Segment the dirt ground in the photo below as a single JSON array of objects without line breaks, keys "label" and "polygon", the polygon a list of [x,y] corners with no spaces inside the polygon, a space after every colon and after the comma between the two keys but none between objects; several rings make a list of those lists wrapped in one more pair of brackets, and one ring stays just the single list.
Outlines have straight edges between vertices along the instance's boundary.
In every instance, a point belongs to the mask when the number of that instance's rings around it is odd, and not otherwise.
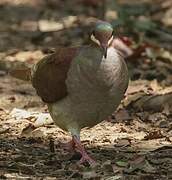
[{"label": "dirt ground", "polygon": [[[27,82],[15,79],[8,75],[8,71],[12,68],[24,66],[30,66],[45,55],[52,52],[57,46],[66,46],[86,44],[91,23],[95,21],[97,17],[105,16],[110,22],[117,17],[115,11],[107,10],[104,16],[100,10],[102,9],[100,1],[92,0],[77,0],[71,1],[63,0],[1,0],[0,3],[0,116],[0,179],[43,179],[47,180],[56,179],[61,180],[66,179],[124,180],[167,180],[172,179],[172,64],[172,22],[170,22],[170,14],[172,11],[172,4],[170,0],[162,1],[158,0],[147,1],[143,0],[139,2],[148,3],[152,8],[155,2],[158,8],[148,18],[159,22],[163,27],[169,30],[157,31],[162,34],[167,38],[145,46],[144,41],[139,46],[133,38],[135,33],[131,34],[134,44],[131,48],[134,54],[126,59],[129,69],[131,79],[130,84],[124,99],[117,111],[106,120],[90,129],[86,128],[81,131],[81,139],[89,154],[98,162],[94,168],[86,164],[78,166],[77,162],[81,157],[77,154],[71,154],[61,148],[60,143],[69,141],[71,137],[68,133],[63,131],[53,124],[45,105],[36,94],[32,86]],[[128,2],[123,0],[122,3]]]}]

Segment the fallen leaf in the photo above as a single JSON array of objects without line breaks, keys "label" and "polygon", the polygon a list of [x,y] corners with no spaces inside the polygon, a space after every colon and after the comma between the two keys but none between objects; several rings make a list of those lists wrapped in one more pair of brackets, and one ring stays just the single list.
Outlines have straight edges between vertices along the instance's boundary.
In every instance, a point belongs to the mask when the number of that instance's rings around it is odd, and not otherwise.
[{"label": "fallen leaf", "polygon": [[130,165],[129,168],[125,169],[124,168],[124,172],[129,173],[131,173],[137,170],[141,170],[148,173],[153,173],[155,172],[155,168],[151,165],[150,164],[145,158],[144,156],[139,156],[134,159],[135,160],[130,161]]},{"label": "fallen leaf", "polygon": [[38,127],[51,124],[53,123],[53,121],[49,113],[40,113],[37,118],[35,122],[34,121],[34,126],[37,127]]},{"label": "fallen leaf", "polygon": [[128,163],[129,162],[121,161],[117,161],[115,162],[116,164],[117,165],[121,167],[127,167]]},{"label": "fallen leaf", "polygon": [[32,124],[31,123],[29,124],[22,130],[21,135],[22,136],[26,136],[32,133],[32,131],[36,129],[36,127]]},{"label": "fallen leaf", "polygon": [[131,116],[129,114],[127,110],[122,109],[118,111],[114,114],[115,120],[116,121],[126,121],[124,120],[128,121],[126,120],[131,120]]},{"label": "fallen leaf", "polygon": [[146,140],[156,139],[164,137],[161,131],[160,130],[157,130],[150,132],[143,138]]},{"label": "fallen leaf", "polygon": [[120,147],[125,147],[130,145],[130,139],[124,138],[122,139],[120,139],[116,145],[115,143],[115,146]]},{"label": "fallen leaf", "polygon": [[8,133],[10,128],[9,127],[3,128],[4,127],[1,128],[0,126],[0,134]]},{"label": "fallen leaf", "polygon": [[139,92],[132,95],[130,95],[125,99],[124,104],[126,106],[131,107],[131,106],[137,110],[141,111],[145,110],[152,110],[156,112],[164,109],[167,105],[171,108],[172,106],[172,100],[171,102],[172,96],[172,87],[167,87],[169,88],[162,89],[161,91],[153,92]]}]

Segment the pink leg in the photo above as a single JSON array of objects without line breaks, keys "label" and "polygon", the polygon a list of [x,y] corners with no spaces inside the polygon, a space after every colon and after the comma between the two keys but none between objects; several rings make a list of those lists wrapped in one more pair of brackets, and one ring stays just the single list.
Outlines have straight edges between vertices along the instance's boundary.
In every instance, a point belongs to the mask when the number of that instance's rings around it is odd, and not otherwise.
[{"label": "pink leg", "polygon": [[82,145],[80,140],[77,136],[73,136],[72,139],[75,144],[75,150],[80,153],[82,157],[81,158],[79,162],[81,164],[85,162],[87,162],[91,165],[95,164],[96,163],[95,160],[94,160],[88,155],[86,151]]}]

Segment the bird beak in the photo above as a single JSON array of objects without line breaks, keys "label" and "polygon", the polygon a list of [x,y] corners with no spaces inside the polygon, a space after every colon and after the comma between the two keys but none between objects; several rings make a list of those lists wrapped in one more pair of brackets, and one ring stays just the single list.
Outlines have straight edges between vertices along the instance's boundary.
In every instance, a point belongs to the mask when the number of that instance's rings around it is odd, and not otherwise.
[{"label": "bird beak", "polygon": [[106,60],[107,54],[107,47],[109,47],[105,44],[102,44],[101,46],[103,50],[103,54]]}]

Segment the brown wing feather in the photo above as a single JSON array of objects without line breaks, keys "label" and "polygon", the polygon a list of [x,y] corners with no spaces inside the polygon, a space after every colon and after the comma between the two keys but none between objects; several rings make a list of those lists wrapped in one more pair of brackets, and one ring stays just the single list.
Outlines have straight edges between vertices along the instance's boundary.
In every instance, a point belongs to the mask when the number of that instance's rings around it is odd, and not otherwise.
[{"label": "brown wing feather", "polygon": [[63,98],[67,95],[67,88],[65,82],[65,81],[67,77],[67,73],[69,69],[71,62],[75,56],[77,52],[78,48],[59,48],[55,53],[43,58],[43,59],[38,62],[33,69],[32,74],[32,78],[31,78],[33,86],[36,90],[38,95],[41,97],[44,102],[51,103],[55,102]]}]

